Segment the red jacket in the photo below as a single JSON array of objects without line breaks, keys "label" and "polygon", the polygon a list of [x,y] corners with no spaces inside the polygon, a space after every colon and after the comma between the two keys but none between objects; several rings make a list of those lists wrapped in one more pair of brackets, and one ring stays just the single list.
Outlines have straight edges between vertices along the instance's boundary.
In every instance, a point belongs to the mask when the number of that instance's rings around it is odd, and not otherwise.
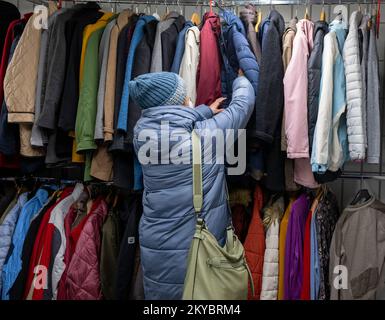
[{"label": "red jacket", "polygon": [[101,232],[101,229],[108,212],[108,208],[106,202],[100,197],[94,201],[88,218],[82,230],[72,257],[67,269],[65,284],[66,298],[70,300],[98,300],[102,298],[101,288],[100,271]]},{"label": "red jacket", "polygon": [[310,211],[307,218],[305,227],[304,240],[304,244],[303,249],[304,247],[303,258],[303,275],[301,295],[301,300],[310,300],[310,270],[311,248],[310,238],[311,234],[311,226],[312,212]]},{"label": "red jacket", "polygon": [[[72,229],[71,230],[71,226],[75,220],[77,215],[77,209],[73,206],[70,210],[65,219],[64,224],[65,224],[66,242],[67,243],[65,252],[64,257],[64,262],[66,266],[69,266],[72,257],[84,226],[91,214],[87,214],[81,221],[77,226]],[[65,286],[67,275],[67,268],[66,268],[60,280],[58,287],[58,291],[57,300],[67,300],[67,296]]]},{"label": "red jacket", "polygon": [[218,42],[218,38],[221,32],[220,25],[220,19],[215,13],[206,13],[203,18],[204,24],[200,33],[200,59],[197,72],[197,97],[196,104],[197,106],[203,104],[209,105],[215,101],[218,98],[222,96],[221,87],[221,57]]},{"label": "red jacket", "polygon": [[262,281],[263,267],[265,248],[265,236],[264,229],[261,217],[261,211],[263,207],[263,193],[261,187],[257,185],[255,189],[254,196],[254,203],[252,216],[248,231],[244,245],[246,259],[251,272],[254,284],[255,295],[253,296],[249,285],[249,291],[248,300],[259,300],[262,287]]}]

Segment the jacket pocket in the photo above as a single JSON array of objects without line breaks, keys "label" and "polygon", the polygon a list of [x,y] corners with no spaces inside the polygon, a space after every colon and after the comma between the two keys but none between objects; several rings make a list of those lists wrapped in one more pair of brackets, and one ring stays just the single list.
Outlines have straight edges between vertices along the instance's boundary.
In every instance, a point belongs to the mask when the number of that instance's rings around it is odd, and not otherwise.
[{"label": "jacket pocket", "polygon": [[354,299],[358,299],[362,298],[365,294],[372,290],[376,288],[379,280],[379,275],[378,268],[368,268],[358,276],[354,278],[350,281],[352,295]]}]

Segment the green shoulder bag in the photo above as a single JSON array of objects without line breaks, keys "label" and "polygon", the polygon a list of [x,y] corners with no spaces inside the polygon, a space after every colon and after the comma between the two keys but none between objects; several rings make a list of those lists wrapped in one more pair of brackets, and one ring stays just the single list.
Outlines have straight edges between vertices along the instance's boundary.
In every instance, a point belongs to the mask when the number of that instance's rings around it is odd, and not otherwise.
[{"label": "green shoulder bag", "polygon": [[243,246],[233,231],[233,226],[227,227],[227,240],[225,246],[221,247],[214,236],[209,232],[201,215],[201,211],[203,203],[202,173],[201,156],[201,143],[199,135],[193,130],[192,135],[193,177],[193,202],[197,220],[196,229],[189,252],[188,259],[188,265],[184,285],[183,300],[243,300],[247,299],[248,293],[248,282],[250,278],[252,291],[254,292],[253,282],[251,276],[245,257]]}]

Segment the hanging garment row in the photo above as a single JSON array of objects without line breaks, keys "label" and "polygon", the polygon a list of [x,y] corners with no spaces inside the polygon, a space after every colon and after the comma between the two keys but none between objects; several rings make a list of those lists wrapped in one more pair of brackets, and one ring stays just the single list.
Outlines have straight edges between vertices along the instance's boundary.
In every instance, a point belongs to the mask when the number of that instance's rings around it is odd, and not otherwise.
[{"label": "hanging garment row", "polygon": [[24,182],[16,187],[13,183],[1,183],[0,188],[1,199],[0,216],[0,291],[2,300],[48,300],[55,299],[64,300],[133,299],[143,299],[143,285],[139,266],[140,264],[137,227],[142,212],[141,194],[121,194],[108,187],[97,185],[86,186],[82,184],[54,185],[31,180]]},{"label": "hanging garment row", "polygon": [[[121,194],[100,185],[86,186],[82,184],[50,184],[34,179],[16,185],[7,181],[0,184],[0,291],[2,300],[27,300],[144,299],[142,270],[139,251],[137,226],[142,212],[141,194]],[[376,227],[385,223],[385,205],[365,191],[360,191],[349,206],[340,214],[335,195],[326,186],[314,192],[302,192],[285,195],[270,194],[258,184],[253,189],[234,189],[230,191],[230,201],[235,232],[244,245],[246,259],[251,271],[255,294],[249,289],[248,299],[277,300],[381,299],[385,297],[384,277],[385,273],[384,254],[382,247],[383,230]],[[346,267],[346,286],[340,287],[334,285],[340,266]],[[362,225],[372,228],[369,233]],[[370,276],[369,283],[365,274]]]},{"label": "hanging garment row", "polygon": [[296,190],[299,186],[314,187],[337,178],[344,163],[351,161],[379,162],[380,142],[378,61],[376,43],[376,16],[366,15],[359,11],[353,13],[347,25],[347,17],[337,16],[330,24],[321,20],[315,23],[307,19],[293,19],[286,31],[283,17],[274,9],[262,22],[254,7],[249,5],[240,10],[240,19],[229,10],[220,10],[219,16],[213,12],[207,12],[202,19],[196,14],[189,20],[175,12],[170,12],[159,21],[155,16],[136,14],[129,10],[116,14],[102,11],[96,3],[78,4],[71,8],[58,9],[51,3],[47,29],[34,29],[35,15],[29,14],[19,19],[16,11],[2,37],[3,46],[0,77],[2,102],[0,136],[1,168],[18,168],[27,173],[35,172],[41,166],[65,166],[71,163],[85,163],[84,179],[113,180],[117,186],[137,190],[142,188],[141,168],[132,148],[133,129],[142,112],[130,97],[129,80],[147,72],[168,71],[178,73],[185,81],[190,99],[194,105],[209,104],[222,96],[230,98],[233,81],[240,67],[253,85],[256,97],[255,110],[248,126],[248,174],[257,179],[263,177],[266,187],[273,191]]},{"label": "hanging garment row", "polygon": [[249,299],[264,300],[330,300],[329,265],[329,249],[334,229],[339,216],[339,209],[335,195],[328,189],[324,187],[319,189],[315,192],[304,192],[292,193],[285,196],[278,194],[269,195],[260,186],[256,186],[254,192],[245,189],[231,190],[230,195],[233,222],[236,233],[243,243],[247,260],[252,274],[255,296],[249,291]]}]

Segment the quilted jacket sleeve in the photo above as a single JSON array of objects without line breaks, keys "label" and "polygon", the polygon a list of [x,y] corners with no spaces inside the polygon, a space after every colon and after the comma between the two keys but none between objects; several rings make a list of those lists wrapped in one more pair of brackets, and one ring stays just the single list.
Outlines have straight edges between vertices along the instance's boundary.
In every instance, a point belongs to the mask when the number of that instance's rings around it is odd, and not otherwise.
[{"label": "quilted jacket sleeve", "polygon": [[212,118],[207,120],[196,122],[196,129],[216,129],[216,128],[224,130],[228,129],[232,129],[236,130],[245,128],[253,110],[255,98],[251,84],[245,77],[238,77],[233,84],[233,97],[229,107]]},{"label": "quilted jacket sleeve", "polygon": [[259,74],[259,66],[257,62],[255,57],[250,49],[250,47],[247,40],[243,34],[239,32],[233,32],[233,42],[236,49],[236,53],[239,64],[240,69],[244,72],[245,76],[251,83],[254,90],[254,94],[256,95],[258,86]]},{"label": "quilted jacket sleeve", "polygon": [[[347,126],[349,147],[349,151],[351,160],[361,160],[365,159],[365,138],[363,112],[362,72],[361,74],[358,32],[353,22],[350,28],[349,33],[344,46],[343,53],[345,67],[346,83],[347,113]],[[350,20],[354,19],[353,15]]]}]

